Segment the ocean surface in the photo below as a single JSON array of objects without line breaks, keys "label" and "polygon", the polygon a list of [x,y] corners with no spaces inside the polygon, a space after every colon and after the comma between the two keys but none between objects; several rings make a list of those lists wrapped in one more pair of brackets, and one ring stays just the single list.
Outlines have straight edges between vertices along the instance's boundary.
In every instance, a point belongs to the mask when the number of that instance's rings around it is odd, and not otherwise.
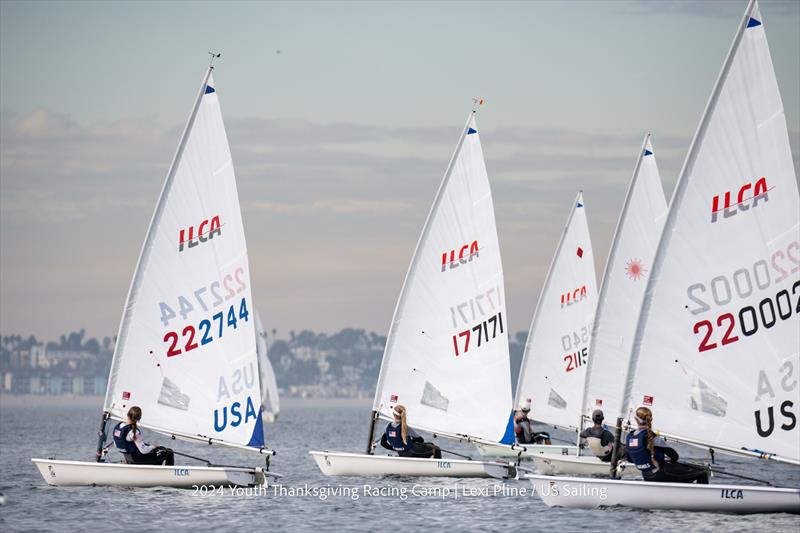
[{"label": "ocean surface", "polygon": [[[439,478],[331,478],[321,474],[307,450],[362,451],[365,445],[370,407],[366,402],[287,401],[277,422],[269,426],[268,444],[279,452],[273,459],[272,471],[283,474],[280,487],[272,486],[265,491],[234,494],[228,489],[204,495],[192,489],[60,488],[47,486],[29,458],[38,457],[92,461],[102,399],[17,398],[0,396],[0,489],[7,503],[0,507],[1,531],[79,531],[124,532],[158,530],[229,531],[452,531],[616,531],[634,527],[638,531],[800,531],[798,515],[734,515],[669,511],[638,511],[620,508],[601,510],[571,510],[546,507],[532,492],[526,481],[460,480],[461,496],[453,497],[454,480]],[[732,459],[718,454],[717,463],[741,474],[767,479],[780,486],[800,487],[800,468],[752,460]],[[258,457],[200,445],[170,442],[164,436],[145,434],[150,442],[167,444],[187,453],[208,458],[220,464],[262,465]],[[470,445],[440,442],[444,448],[477,455]],[[677,447],[683,457],[703,458],[703,451]],[[487,488],[491,495],[462,496],[464,487],[477,493]],[[711,482],[734,482],[729,478],[715,477]],[[445,487],[452,489],[449,496],[442,497]]]}]

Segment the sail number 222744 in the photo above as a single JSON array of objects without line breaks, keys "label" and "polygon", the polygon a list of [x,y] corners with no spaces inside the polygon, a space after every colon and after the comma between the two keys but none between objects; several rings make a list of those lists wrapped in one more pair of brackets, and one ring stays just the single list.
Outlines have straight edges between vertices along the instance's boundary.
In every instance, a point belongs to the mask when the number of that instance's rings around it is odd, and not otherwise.
[{"label": "sail number 222744", "polygon": [[167,345],[167,356],[170,357],[179,355],[185,352],[189,352],[223,337],[225,329],[237,329],[238,320],[249,321],[249,312],[247,307],[246,298],[242,298],[238,306],[234,304],[229,306],[227,312],[221,311],[215,314],[209,319],[204,319],[200,321],[197,328],[193,325],[187,325],[182,329],[180,337],[177,331],[169,331],[162,338]]}]

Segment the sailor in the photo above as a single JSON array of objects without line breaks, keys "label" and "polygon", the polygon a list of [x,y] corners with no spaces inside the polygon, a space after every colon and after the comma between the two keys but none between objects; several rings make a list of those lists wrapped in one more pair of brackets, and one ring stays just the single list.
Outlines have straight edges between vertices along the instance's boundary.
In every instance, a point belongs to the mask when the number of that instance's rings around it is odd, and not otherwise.
[{"label": "sailor", "polygon": [[172,450],[159,446],[150,445],[144,442],[141,431],[136,427],[142,416],[141,408],[137,406],[132,406],[127,413],[127,420],[119,423],[114,427],[113,434],[114,442],[117,448],[123,455],[127,463],[154,465],[174,465],[174,455]]},{"label": "sailor", "polygon": [[528,398],[519,407],[514,419],[514,429],[517,442],[521,444],[552,444],[549,433],[544,432],[534,432],[533,427],[533,421],[528,417],[531,410],[532,399]]},{"label": "sailor", "polygon": [[655,435],[652,429],[653,414],[648,407],[639,407],[634,414],[638,428],[627,435],[627,455],[630,462],[634,463],[641,472],[645,481],[672,482],[708,484],[708,474],[705,468],[689,464],[678,462],[679,456],[675,450],[667,445],[663,438]]},{"label": "sailor", "polygon": [[597,409],[592,412],[593,425],[580,433],[580,437],[585,440],[594,455],[605,462],[611,462],[614,440],[614,435],[603,425],[604,415],[602,410]]},{"label": "sailor", "polygon": [[382,447],[397,452],[399,456],[404,457],[427,458],[434,458],[439,459],[442,457],[440,448],[432,443],[428,443],[411,428],[407,426],[406,419],[406,408],[402,405],[396,405],[393,410],[393,416],[394,420],[388,424],[381,440]]}]

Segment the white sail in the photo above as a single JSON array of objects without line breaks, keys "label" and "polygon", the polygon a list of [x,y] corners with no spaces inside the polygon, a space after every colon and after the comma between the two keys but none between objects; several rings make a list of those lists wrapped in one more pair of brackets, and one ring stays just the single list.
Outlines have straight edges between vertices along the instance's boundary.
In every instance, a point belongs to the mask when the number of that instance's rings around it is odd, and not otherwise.
[{"label": "white sail", "polygon": [[579,193],[574,203],[540,294],[529,332],[516,391],[516,404],[530,398],[532,402],[532,416],[535,420],[567,428],[576,428],[582,411],[581,405],[589,346],[597,300],[597,292],[595,267],[582,193]]},{"label": "white sail", "polygon": [[260,314],[255,312],[256,342],[262,392],[262,403],[263,407],[262,416],[265,421],[273,422],[277,419],[280,409],[278,389],[274,370],[268,357],[268,350],[267,333],[261,321]]},{"label": "white sail", "polygon": [[586,371],[584,398],[584,415],[590,415],[593,409],[602,408],[608,418],[621,414],[624,382],[641,304],[667,208],[666,202],[649,133],[642,145],[614,235],[600,290]]},{"label": "white sail", "polygon": [[389,418],[393,404],[404,404],[408,409],[408,422],[413,427],[448,435],[465,435],[497,442],[507,434],[511,400],[510,372],[503,274],[491,193],[475,119],[471,113],[437,195],[420,238],[397,305],[387,342],[374,402],[374,410]]},{"label": "white sail", "polygon": [[763,450],[792,462],[800,462],[800,431],[798,427],[800,382],[800,201],[782,103],[758,6],[754,0],[749,5],[708,104],[678,180],[656,256],[638,324],[625,391],[625,402],[631,405],[652,404],[657,430],[712,445]]},{"label": "white sail", "polygon": [[261,400],[247,249],[230,151],[222,119],[218,94],[209,69],[164,185],[146,237],[124,309],[104,405],[113,418],[123,419],[131,405],[143,408],[142,425],[159,431],[220,440],[229,444],[259,448],[264,444],[260,412]]}]

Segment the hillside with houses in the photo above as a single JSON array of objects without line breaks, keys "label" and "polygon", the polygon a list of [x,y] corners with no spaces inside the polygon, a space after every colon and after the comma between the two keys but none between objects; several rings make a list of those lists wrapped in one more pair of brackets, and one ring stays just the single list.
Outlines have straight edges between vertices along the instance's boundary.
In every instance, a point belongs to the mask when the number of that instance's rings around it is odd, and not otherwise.
[{"label": "hillside with houses", "polygon": [[[333,334],[317,333],[309,330],[290,331],[283,339],[275,329],[269,332],[269,357],[275,371],[280,395],[284,397],[307,398],[371,398],[378,378],[386,337],[363,329],[346,328]],[[62,395],[104,395],[114,348],[115,337],[87,338],[84,330],[61,335],[57,341],[42,341],[31,335],[26,337],[16,334],[0,334],[0,392],[5,394]],[[518,372],[526,335],[520,331],[510,342],[513,383]]]}]

